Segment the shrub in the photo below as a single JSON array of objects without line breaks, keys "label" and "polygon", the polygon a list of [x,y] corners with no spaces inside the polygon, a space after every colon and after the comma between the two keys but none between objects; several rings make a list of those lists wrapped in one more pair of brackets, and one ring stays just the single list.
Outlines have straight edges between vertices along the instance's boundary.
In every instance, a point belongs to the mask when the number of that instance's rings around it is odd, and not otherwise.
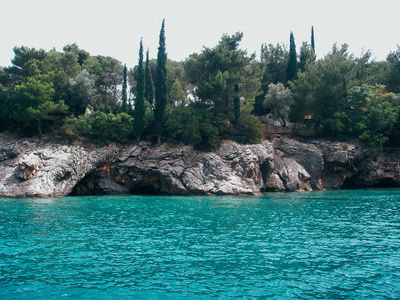
[{"label": "shrub", "polygon": [[212,119],[212,115],[205,109],[203,110],[190,106],[180,107],[174,109],[169,112],[170,115],[167,119],[166,126],[167,124],[167,130],[169,137],[176,141],[182,142],[203,148],[212,147],[216,146],[218,139],[218,130]]},{"label": "shrub", "polygon": [[245,144],[249,143],[250,144],[260,143],[262,141],[264,134],[264,127],[260,121],[255,115],[251,115],[249,111],[242,111],[237,126],[238,133],[234,136],[234,140],[240,143]]},{"label": "shrub", "polygon": [[305,137],[306,138],[315,136],[315,131],[312,129],[303,129],[299,131],[299,135],[302,137]]},{"label": "shrub", "polygon": [[101,112],[94,115],[89,124],[91,128],[89,136],[90,140],[94,142],[99,145],[105,145],[115,141],[116,142],[127,142],[132,132],[133,128],[133,118],[126,113],[122,113],[115,115],[111,113],[107,114],[103,112]]},{"label": "shrub", "polygon": [[133,126],[133,118],[129,115],[125,113],[122,113],[115,115],[111,113],[107,114],[103,112],[99,112],[89,116],[80,116],[77,118],[70,118],[65,121],[62,131],[68,137],[73,139],[79,137],[83,137],[92,142],[100,146],[106,145],[112,142],[119,142],[123,143],[128,141],[132,132]]}]

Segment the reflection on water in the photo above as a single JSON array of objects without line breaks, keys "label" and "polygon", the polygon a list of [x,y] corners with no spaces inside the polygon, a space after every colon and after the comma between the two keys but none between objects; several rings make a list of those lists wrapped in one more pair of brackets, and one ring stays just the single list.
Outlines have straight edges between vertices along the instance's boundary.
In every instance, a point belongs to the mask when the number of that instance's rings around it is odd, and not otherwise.
[{"label": "reflection on water", "polygon": [[400,189],[381,189],[379,190],[267,194],[263,197],[197,197],[129,196],[78,197],[52,199],[0,199],[0,298],[5,299],[59,298],[84,299],[207,299],[308,298],[364,298],[383,299],[400,298]]}]

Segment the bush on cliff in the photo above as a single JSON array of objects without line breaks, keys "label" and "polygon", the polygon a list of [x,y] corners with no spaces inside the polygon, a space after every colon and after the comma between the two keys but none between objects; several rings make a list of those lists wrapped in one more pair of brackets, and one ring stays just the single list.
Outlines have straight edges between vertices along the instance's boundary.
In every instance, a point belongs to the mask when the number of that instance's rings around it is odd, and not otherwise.
[{"label": "bush on cliff", "polygon": [[218,137],[219,132],[213,117],[213,113],[211,109],[205,108],[200,109],[190,105],[185,107],[179,107],[169,111],[166,124],[166,131],[169,138],[175,141],[182,141],[186,144],[190,144],[195,146],[208,148],[216,146],[219,140]]},{"label": "bush on cliff", "polygon": [[240,143],[247,144],[251,144],[260,143],[264,136],[264,127],[261,123],[259,119],[248,111],[242,111],[237,125],[237,133],[234,137],[234,140]]},{"label": "bush on cliff", "polygon": [[62,130],[63,134],[72,138],[83,137],[89,141],[101,146],[103,146],[115,142],[125,143],[129,141],[131,137],[133,128],[133,118],[126,113],[121,113],[117,114],[100,112],[89,116],[80,116],[77,118],[70,118],[66,121]]}]

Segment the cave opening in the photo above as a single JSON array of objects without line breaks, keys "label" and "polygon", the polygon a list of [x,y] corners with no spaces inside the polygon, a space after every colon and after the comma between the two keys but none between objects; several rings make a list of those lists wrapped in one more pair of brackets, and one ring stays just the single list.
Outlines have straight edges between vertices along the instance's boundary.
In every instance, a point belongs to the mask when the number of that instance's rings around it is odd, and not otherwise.
[{"label": "cave opening", "polygon": [[155,186],[147,185],[142,185],[138,186],[131,186],[129,189],[129,194],[134,195],[166,195],[166,193],[163,193],[160,189],[153,187]]},{"label": "cave opening", "polygon": [[350,189],[371,188],[385,188],[398,187],[400,186],[398,182],[397,182],[392,178],[382,178],[376,181],[377,182],[372,182],[361,184],[360,181],[355,178],[351,177],[351,178],[346,179],[341,188],[344,189]]}]

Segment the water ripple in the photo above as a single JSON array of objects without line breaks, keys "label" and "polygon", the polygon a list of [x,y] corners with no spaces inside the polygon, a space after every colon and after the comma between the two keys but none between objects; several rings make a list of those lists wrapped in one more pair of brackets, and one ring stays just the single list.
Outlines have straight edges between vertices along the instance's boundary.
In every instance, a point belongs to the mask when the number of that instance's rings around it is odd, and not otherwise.
[{"label": "water ripple", "polygon": [[341,299],[358,298],[391,299],[400,298],[400,189],[387,190],[346,191],[288,194],[269,194],[260,198],[220,197],[163,197],[141,196],[79,197],[53,199],[0,199],[0,298],[5,299],[57,299],[61,298],[82,299],[264,299]]}]

